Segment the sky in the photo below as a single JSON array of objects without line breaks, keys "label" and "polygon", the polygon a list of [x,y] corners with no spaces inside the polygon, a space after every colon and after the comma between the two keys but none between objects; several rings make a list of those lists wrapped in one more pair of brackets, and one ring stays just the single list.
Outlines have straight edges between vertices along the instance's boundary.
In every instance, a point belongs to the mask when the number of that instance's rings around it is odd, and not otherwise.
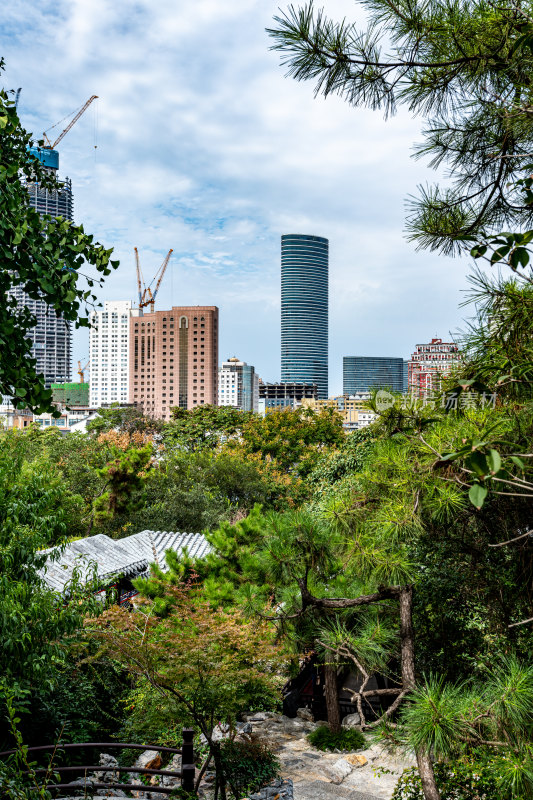
[{"label": "sky", "polygon": [[[352,108],[339,97],[315,98],[312,84],[288,78],[265,30],[285,5],[276,0],[157,0],[16,0],[0,10],[0,53],[7,63],[2,82],[5,89],[23,87],[18,110],[24,127],[37,136],[78,108],[94,93],[98,98],[60,143],[60,176],[72,178],[75,220],[107,247],[112,247],[121,264],[98,293],[100,299],[136,299],[134,246],[138,247],[145,278],[152,278],[170,247],[174,251],[155,306],[160,309],[176,305],[217,305],[220,310],[220,362],[234,355],[253,365],[264,381],[280,381],[280,236],[288,232],[326,236],[330,243],[329,358],[330,394],[342,393],[342,358],[349,355],[410,357],[415,345],[437,336],[447,340],[461,325],[468,262],[416,250],[404,236],[405,202],[420,184],[434,181],[436,173],[411,157],[414,143],[420,139],[421,121],[402,111],[386,121],[380,112]],[[363,19],[354,0],[324,0],[323,5],[332,18]],[[88,360],[88,333],[83,329],[74,333],[73,371]]]}]

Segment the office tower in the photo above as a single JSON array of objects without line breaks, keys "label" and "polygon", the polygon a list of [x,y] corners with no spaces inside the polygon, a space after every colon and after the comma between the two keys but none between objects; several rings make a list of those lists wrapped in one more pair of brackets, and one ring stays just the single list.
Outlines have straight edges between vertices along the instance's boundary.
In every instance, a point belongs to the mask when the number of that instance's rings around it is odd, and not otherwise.
[{"label": "office tower", "polygon": [[105,301],[103,310],[92,311],[89,350],[90,380],[90,391],[89,404],[91,408],[97,408],[115,403],[127,404],[129,393],[129,362],[130,318],[138,316],[138,310],[132,308],[132,301]]},{"label": "office tower", "polygon": [[235,407],[245,411],[253,411],[257,412],[259,396],[259,379],[254,367],[234,357],[222,363],[218,371],[218,405]]},{"label": "office tower", "polygon": [[[9,292],[16,300],[19,308],[27,307],[37,320],[36,326],[27,334],[32,342],[32,355],[36,360],[36,372],[44,374],[45,384],[49,389],[52,383],[68,382],[71,376],[72,324],[59,315],[42,300],[30,298],[21,287],[16,287]],[[30,205],[42,215],[48,214],[54,217],[60,216],[69,220],[73,220],[73,201],[71,181],[67,178],[60,182],[59,189],[50,190],[44,188],[38,183],[27,183]],[[30,154],[40,160],[45,168],[56,174],[58,167],[58,151],[48,149],[30,148]]]},{"label": "office tower", "polygon": [[281,236],[281,382],[318,384],[318,398],[328,398],[328,240],[322,237],[292,234]]},{"label": "office tower", "polygon": [[299,407],[304,399],[317,399],[318,395],[318,384],[287,383],[264,383],[259,380],[259,399],[264,409],[272,409],[295,408]]},{"label": "office tower", "polygon": [[417,344],[415,350],[408,364],[408,384],[409,392],[419,397],[440,391],[442,387],[442,379],[450,375],[454,368],[459,365],[462,357],[456,344],[443,342],[441,338],[433,338],[428,344]]},{"label": "office tower", "polygon": [[408,360],[404,360],[403,365],[403,392],[406,393],[408,392],[408,370],[409,362]]},{"label": "office tower", "polygon": [[145,414],[166,420],[170,419],[172,408],[176,406],[187,409],[206,404],[217,405],[218,337],[218,308],[214,306],[185,306],[148,314],[130,319],[130,373],[129,396],[130,402],[142,409]]},{"label": "office tower", "polygon": [[385,357],[372,357],[355,356],[343,358],[343,394],[349,396],[362,392],[368,392],[375,387],[388,389],[397,392],[404,392],[404,362],[403,358]]}]

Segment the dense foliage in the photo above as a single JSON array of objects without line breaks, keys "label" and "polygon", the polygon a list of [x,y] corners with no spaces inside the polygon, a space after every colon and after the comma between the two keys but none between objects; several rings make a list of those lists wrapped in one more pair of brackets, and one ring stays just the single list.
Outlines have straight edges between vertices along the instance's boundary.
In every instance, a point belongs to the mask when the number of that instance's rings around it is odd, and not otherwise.
[{"label": "dense foliage", "polygon": [[307,735],[308,740],[315,748],[325,751],[353,751],[363,749],[366,745],[366,741],[364,736],[358,729],[342,729],[339,731],[333,731],[327,726],[320,726]]},{"label": "dense foliage", "polygon": [[[92,236],[85,233],[83,227],[64,219],[41,215],[30,206],[27,184],[38,183],[46,189],[61,191],[61,186],[36,158],[28,156],[28,148],[34,144],[32,136],[21,127],[13,101],[3,89],[0,93],[0,261],[2,266],[0,280],[0,394],[10,397],[16,406],[33,408],[36,412],[56,411],[51,402],[52,391],[45,388],[44,375],[36,373],[36,361],[31,354],[31,339],[27,336],[36,323],[36,317],[27,307],[19,308],[13,290],[21,290],[33,299],[40,299],[47,303],[51,312],[78,326],[89,326],[88,308],[97,298],[91,291],[95,282],[101,284],[100,278],[82,280],[84,266],[91,265],[99,276],[107,276],[119,263],[110,259],[112,251],[94,242]],[[0,73],[4,62],[0,59]]]},{"label": "dense foliage", "polygon": [[265,746],[258,742],[246,741],[237,741],[228,739],[221,745],[221,763],[229,786],[233,796],[237,800],[252,793],[257,791],[278,775],[280,767],[279,761]]}]

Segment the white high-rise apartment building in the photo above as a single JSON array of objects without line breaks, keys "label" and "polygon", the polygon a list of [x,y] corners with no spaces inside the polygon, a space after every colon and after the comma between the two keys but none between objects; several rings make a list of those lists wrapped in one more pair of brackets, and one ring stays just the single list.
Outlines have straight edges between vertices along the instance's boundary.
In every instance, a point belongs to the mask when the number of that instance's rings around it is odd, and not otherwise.
[{"label": "white high-rise apartment building", "polygon": [[124,404],[128,403],[129,385],[129,352],[130,318],[138,315],[138,309],[133,309],[131,301],[105,301],[103,310],[93,311],[91,318],[90,343],[90,407],[97,408],[115,403]]},{"label": "white high-rise apartment building", "polygon": [[231,406],[239,408],[245,411],[258,411],[259,395],[259,379],[254,367],[234,357],[223,363],[218,372],[218,406]]}]

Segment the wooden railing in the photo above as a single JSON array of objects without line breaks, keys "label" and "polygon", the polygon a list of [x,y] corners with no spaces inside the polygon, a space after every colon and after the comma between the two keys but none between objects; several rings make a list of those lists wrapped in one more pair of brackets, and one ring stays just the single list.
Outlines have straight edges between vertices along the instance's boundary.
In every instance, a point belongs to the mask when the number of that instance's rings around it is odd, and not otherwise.
[{"label": "wooden railing", "polygon": [[[182,755],[182,765],[181,770],[177,771],[130,767],[91,765],[67,766],[56,766],[34,769],[35,774],[82,772],[85,776],[85,787],[97,789],[101,788],[140,791],[146,791],[164,794],[169,794],[174,791],[176,787],[165,787],[156,785],[130,784],[108,782],[102,783],[87,778],[87,772],[118,772],[133,773],[150,776],[157,775],[180,778],[181,789],[193,793],[196,773],[194,759],[194,729],[184,728],[182,732],[183,739],[181,749],[145,744],[136,744],[116,742],[89,742],[39,746],[26,748],[28,752],[35,753],[49,751],[54,751],[58,753],[65,750],[89,748],[108,749],[153,750],[159,753],[178,754]],[[59,791],[59,795],[70,793],[76,788],[70,783],[48,783],[46,788],[55,792]],[[17,750],[0,751],[0,758],[15,754]]]}]

